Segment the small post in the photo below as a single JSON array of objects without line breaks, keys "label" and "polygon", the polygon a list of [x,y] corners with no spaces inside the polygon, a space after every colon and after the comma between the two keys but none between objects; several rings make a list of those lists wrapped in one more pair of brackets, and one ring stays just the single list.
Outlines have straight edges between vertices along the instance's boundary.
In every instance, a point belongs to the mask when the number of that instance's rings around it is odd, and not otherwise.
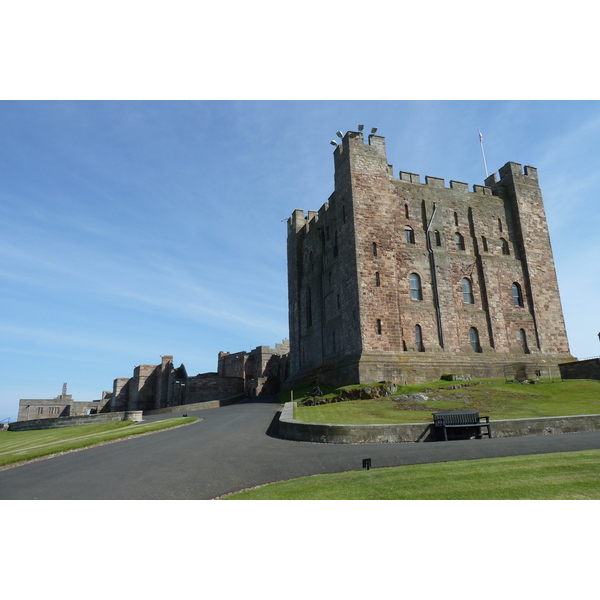
[{"label": "small post", "polygon": [[369,470],[371,467],[371,458],[365,458],[367,459],[363,459],[362,464],[363,469],[365,469]]}]

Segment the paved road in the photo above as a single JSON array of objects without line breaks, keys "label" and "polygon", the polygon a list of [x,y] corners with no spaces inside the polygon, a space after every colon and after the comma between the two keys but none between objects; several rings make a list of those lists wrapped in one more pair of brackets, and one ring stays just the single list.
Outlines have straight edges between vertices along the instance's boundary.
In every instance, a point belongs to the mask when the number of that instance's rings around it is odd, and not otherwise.
[{"label": "paved road", "polygon": [[[590,433],[427,443],[339,445],[285,441],[268,435],[269,426],[277,414],[279,406],[275,398],[254,398],[232,406],[187,413],[204,419],[199,423],[64,455],[0,472],[0,499],[208,499],[233,491],[270,482],[308,475],[361,469],[363,458],[372,458],[372,468],[390,466],[488,457],[600,448],[600,432]],[[151,419],[168,418],[181,415],[162,415]]]}]

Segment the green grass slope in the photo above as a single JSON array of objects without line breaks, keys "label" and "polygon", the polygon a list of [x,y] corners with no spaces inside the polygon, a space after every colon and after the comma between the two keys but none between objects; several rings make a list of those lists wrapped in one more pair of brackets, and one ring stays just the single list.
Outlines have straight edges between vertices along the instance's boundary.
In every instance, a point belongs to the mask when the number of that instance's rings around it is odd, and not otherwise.
[{"label": "green grass slope", "polygon": [[225,499],[256,500],[511,500],[551,500],[600,499],[600,450],[581,451],[525,456],[508,457],[393,467],[313,476],[276,483],[231,495]]},{"label": "green grass slope", "polygon": [[85,425],[52,429],[25,431],[8,431],[0,433],[0,467],[61,452],[78,449],[121,438],[148,433],[187,424],[199,420],[193,417],[169,419],[147,423],[135,423],[131,421],[126,421]]},{"label": "green grass slope", "polygon": [[[544,381],[538,384],[507,383],[503,380],[492,379],[467,382],[449,382],[443,381],[399,387],[393,397],[339,402],[314,406],[297,406],[294,415],[296,419],[309,422],[354,424],[405,423],[432,422],[432,412],[451,410],[478,410],[482,416],[488,416],[492,419],[507,419],[592,414],[600,414],[600,381],[586,380]],[[429,398],[425,401],[398,399],[399,395],[423,393]],[[300,401],[308,396],[303,393],[313,386],[306,386],[307,390],[295,390],[294,399]],[[339,391],[328,388],[322,388],[326,398],[335,396]],[[288,390],[279,397],[284,401],[288,401],[291,395]],[[457,386],[465,386],[458,389],[451,389]]]}]

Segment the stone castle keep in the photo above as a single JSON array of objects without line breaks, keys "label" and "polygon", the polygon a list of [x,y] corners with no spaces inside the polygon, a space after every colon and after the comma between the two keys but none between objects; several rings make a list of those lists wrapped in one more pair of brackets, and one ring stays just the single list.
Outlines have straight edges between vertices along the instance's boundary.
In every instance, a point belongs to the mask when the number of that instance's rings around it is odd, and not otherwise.
[{"label": "stone castle keep", "polygon": [[466,184],[427,176],[422,184],[419,175],[401,171],[397,180],[386,158],[385,138],[371,134],[366,145],[361,132],[347,132],[334,152],[335,190],[318,212],[295,210],[288,222],[288,273],[290,342],[289,383],[315,378],[338,385],[386,380],[411,383],[438,380],[443,373],[465,373],[477,377],[504,377],[509,364],[525,372],[558,372],[558,363],[571,361],[545,214],[536,169],[510,162],[471,191]]},{"label": "stone castle keep", "polygon": [[274,349],[261,345],[251,352],[219,353],[218,372],[188,376],[184,365],[175,368],[172,355],[163,356],[161,364],[136,366],[132,377],[115,379],[112,391],[93,403],[76,403],[65,393],[51,400],[21,400],[19,421],[109,411],[149,411],[220,399],[276,393],[284,385],[315,381],[341,385],[389,380],[401,383],[436,381],[443,373],[466,374],[475,377],[534,377],[539,373],[560,377],[558,365],[565,374],[577,370],[569,349],[537,169],[510,162],[471,191],[465,183],[426,176],[423,184],[417,174],[401,171],[397,179],[387,161],[384,137],[371,134],[365,144],[362,132],[348,132],[334,151],[335,190],[319,211],[295,210],[288,222],[287,249],[288,266],[289,338]]}]

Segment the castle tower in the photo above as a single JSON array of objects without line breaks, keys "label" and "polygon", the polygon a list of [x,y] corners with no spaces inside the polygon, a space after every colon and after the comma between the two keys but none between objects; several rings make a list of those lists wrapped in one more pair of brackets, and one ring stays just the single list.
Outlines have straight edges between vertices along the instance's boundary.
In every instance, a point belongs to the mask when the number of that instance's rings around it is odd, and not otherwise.
[{"label": "castle tower", "polygon": [[288,270],[290,345],[290,380],[318,379],[336,384],[376,381],[386,379],[411,382],[437,380],[443,372],[468,373],[474,376],[502,376],[506,363],[521,363],[552,368],[570,357],[542,199],[535,169],[510,163],[500,170],[500,181],[493,177],[469,191],[466,183],[427,177],[422,184],[419,175],[401,171],[396,179],[387,161],[384,138],[371,133],[366,144],[361,132],[348,132],[334,151],[335,191],[318,212],[296,210],[288,222]]}]

